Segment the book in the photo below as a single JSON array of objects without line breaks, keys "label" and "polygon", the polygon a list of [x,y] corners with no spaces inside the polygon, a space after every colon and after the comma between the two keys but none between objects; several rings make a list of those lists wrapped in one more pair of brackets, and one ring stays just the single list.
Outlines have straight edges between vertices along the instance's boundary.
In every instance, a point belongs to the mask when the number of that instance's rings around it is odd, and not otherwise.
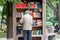
[{"label": "book", "polygon": [[16,8],[41,8],[42,6],[40,2],[28,2],[30,3],[26,2],[24,2],[16,4]]},{"label": "book", "polygon": [[33,12],[33,17],[37,17],[37,16],[36,12]]},{"label": "book", "polygon": [[37,26],[42,26],[42,20],[37,20],[37,24],[36,22]]},{"label": "book", "polygon": [[16,17],[21,17],[21,13],[19,12],[17,12],[16,15]]},{"label": "book", "polygon": [[37,26],[36,25],[36,20],[33,20],[33,27]]},{"label": "book", "polygon": [[42,35],[42,30],[38,30],[37,34],[40,35]]},{"label": "book", "polygon": [[20,4],[16,4],[16,8],[22,8],[22,4],[18,3]]},{"label": "book", "polygon": [[29,8],[36,8],[36,4],[34,2],[30,2],[29,4]]},{"label": "book", "polygon": [[34,35],[42,35],[42,30],[33,30],[32,33]]},{"label": "book", "polygon": [[28,8],[28,3],[26,2],[22,4],[22,8]]},{"label": "book", "polygon": [[36,2],[37,8],[41,8],[42,5],[38,2]]},{"label": "book", "polygon": [[25,15],[24,12],[17,12],[16,18],[17,17],[21,17]]},{"label": "book", "polygon": [[32,3],[32,8],[36,8],[36,4],[34,3]]}]

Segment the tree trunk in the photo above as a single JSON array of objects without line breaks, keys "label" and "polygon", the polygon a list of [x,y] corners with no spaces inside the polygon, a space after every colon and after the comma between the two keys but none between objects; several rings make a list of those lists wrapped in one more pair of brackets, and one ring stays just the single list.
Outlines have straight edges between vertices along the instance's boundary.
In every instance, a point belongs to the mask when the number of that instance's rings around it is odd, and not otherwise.
[{"label": "tree trunk", "polygon": [[13,11],[13,3],[11,2],[7,2],[8,6],[7,4],[8,8],[8,12],[7,21],[7,38],[9,39],[13,38],[13,22],[12,24],[13,20],[13,15],[12,17]]}]

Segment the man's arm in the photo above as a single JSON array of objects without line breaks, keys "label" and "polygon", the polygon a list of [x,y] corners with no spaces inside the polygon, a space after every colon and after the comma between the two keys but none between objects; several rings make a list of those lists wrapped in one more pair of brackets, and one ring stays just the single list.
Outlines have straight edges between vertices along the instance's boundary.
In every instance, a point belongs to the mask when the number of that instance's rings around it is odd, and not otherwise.
[{"label": "man's arm", "polygon": [[21,25],[23,22],[23,16],[20,21]]},{"label": "man's arm", "polygon": [[31,21],[32,26],[33,24],[33,17],[31,15],[32,20]]}]

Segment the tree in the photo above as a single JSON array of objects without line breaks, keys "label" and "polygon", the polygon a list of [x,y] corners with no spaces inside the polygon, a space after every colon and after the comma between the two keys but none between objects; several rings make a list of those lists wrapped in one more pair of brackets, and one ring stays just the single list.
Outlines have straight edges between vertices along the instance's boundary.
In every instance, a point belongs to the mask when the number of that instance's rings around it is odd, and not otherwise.
[{"label": "tree", "polygon": [[[60,20],[60,18],[59,18],[60,15],[59,14],[60,14],[60,13],[58,13],[58,9],[59,9],[58,5],[60,2],[57,2],[60,1],[60,0],[47,0],[47,3],[49,6],[53,11],[57,18],[56,20],[58,20],[59,24],[60,25],[59,19]],[[59,16],[58,15],[59,15]]]},{"label": "tree", "polygon": [[51,26],[49,25],[54,25],[58,22],[55,14],[54,15],[54,11],[50,8],[52,7],[49,7],[48,3],[46,6],[47,10],[46,8],[46,19],[47,23],[50,23],[45,25]]},{"label": "tree", "polygon": [[10,4],[11,2],[14,3],[20,3],[22,1],[20,0],[0,0],[1,2],[0,1],[0,6],[3,6],[2,17],[1,22],[1,26],[2,28],[2,23],[6,24],[7,26],[7,20],[8,12],[7,14],[8,10],[7,4],[9,3],[5,3],[8,1]]},{"label": "tree", "polygon": [[6,2],[7,1],[15,3],[21,3],[21,0],[0,0],[0,6],[3,6]]}]

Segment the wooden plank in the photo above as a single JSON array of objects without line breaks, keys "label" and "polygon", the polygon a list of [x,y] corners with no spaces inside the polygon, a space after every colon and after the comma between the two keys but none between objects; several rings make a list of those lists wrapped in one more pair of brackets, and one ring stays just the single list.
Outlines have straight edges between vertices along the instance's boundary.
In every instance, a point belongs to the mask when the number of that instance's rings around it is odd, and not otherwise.
[{"label": "wooden plank", "polygon": [[42,27],[33,27],[32,31],[33,30],[42,30]]},{"label": "wooden plank", "polygon": [[56,37],[57,33],[48,33],[47,36],[51,36],[55,35]]},{"label": "wooden plank", "polygon": [[18,40],[16,33],[16,8],[14,3],[13,5],[13,40]]},{"label": "wooden plank", "polygon": [[[36,26],[31,29],[33,30],[42,30],[42,26]],[[16,26],[19,28],[23,29],[23,27],[21,26]]]},{"label": "wooden plank", "polygon": [[[32,35],[32,37],[42,37],[42,35]],[[23,34],[18,34],[17,37],[23,37]]]},{"label": "wooden plank", "polygon": [[42,14],[43,20],[42,18],[43,22],[43,35],[42,40],[46,40],[46,0],[42,0],[42,12],[43,10]]}]

